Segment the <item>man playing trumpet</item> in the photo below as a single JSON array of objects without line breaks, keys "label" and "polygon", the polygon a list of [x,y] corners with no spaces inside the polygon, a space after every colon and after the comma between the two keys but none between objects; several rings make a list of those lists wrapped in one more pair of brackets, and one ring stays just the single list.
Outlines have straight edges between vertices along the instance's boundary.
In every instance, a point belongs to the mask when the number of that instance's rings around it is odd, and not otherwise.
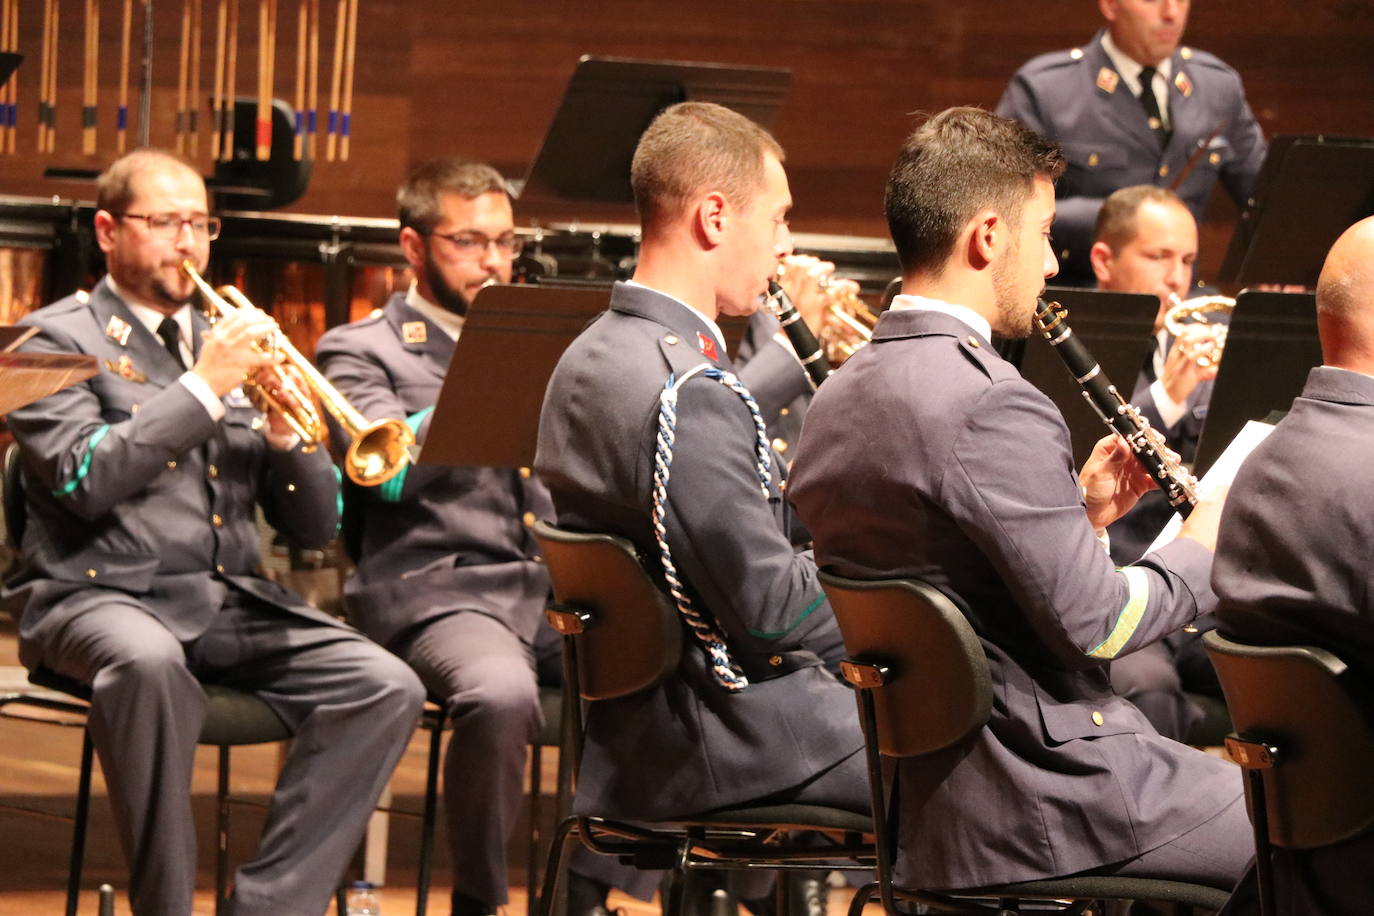
[{"label": "man playing trumpet", "polygon": [[278,358],[258,345],[277,328],[266,314],[249,308],[212,326],[188,305],[194,289],[182,262],[204,269],[219,220],[209,215],[204,181],[189,163],[169,153],[143,148],[116,161],[99,179],[95,231],[110,273],[88,296],[74,296],[37,311],[24,322],[41,328],[26,351],[93,353],[103,367],[98,376],[11,413],[9,424],[22,450],[27,525],[4,601],[20,620],[20,660],[91,686],[89,730],[105,774],[130,874],[130,899],[137,916],[183,916],[191,911],[197,864],[189,789],[196,744],[207,711],[202,680],[257,693],[294,733],[256,856],[238,870],[231,902],[232,913],[316,916],[324,910],[416,721],[423,695],[417,677],[399,660],[260,574],[255,502],[284,535],[305,547],[331,540],[338,524],[336,475],[325,449],[304,452],[279,416],[263,420],[238,388],[246,375],[272,366]]}]

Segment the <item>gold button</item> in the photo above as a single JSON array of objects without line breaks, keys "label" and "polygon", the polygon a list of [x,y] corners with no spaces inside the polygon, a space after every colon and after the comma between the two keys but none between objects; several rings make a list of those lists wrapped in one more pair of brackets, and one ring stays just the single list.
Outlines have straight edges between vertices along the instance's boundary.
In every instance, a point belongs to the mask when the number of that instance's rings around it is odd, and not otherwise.
[{"label": "gold button", "polygon": [[286,487],[287,492],[291,493],[295,492],[297,488],[294,483],[288,483]]},{"label": "gold button", "polygon": [[222,574],[226,571],[222,564],[216,564],[215,569],[217,573]]},{"label": "gold button", "polygon": [[769,665],[776,667],[781,665],[783,661],[782,655],[772,655],[769,659]]},{"label": "gold button", "polygon": [[1185,60],[1189,60],[1193,55],[1192,49],[1188,47],[1184,47],[1180,49],[1180,56]]},{"label": "gold button", "polygon": [[780,416],[788,416],[790,413],[790,408],[785,407],[780,410]]},{"label": "gold button", "polygon": [[1091,714],[1091,718],[1095,726],[1100,726],[1104,725],[1105,720],[1103,715],[1099,711],[1095,711]]},{"label": "gold button", "polygon": [[774,438],[771,444],[774,450],[780,453],[786,452],[789,446],[788,442],[781,438]]},{"label": "gold button", "polygon": [[1070,256],[1070,250],[1066,248],[1061,251],[1060,256],[1061,261],[1067,260]]},{"label": "gold button", "polygon": [[97,575],[97,570],[93,568],[88,568],[86,571],[86,576],[89,578],[95,578]]},{"label": "gold button", "polygon": [[544,558],[540,555],[534,555],[533,558],[534,561],[541,564],[545,562]]},{"label": "gold button", "polygon": [[137,413],[140,408],[140,404],[134,402],[131,406],[131,413]]},{"label": "gold button", "polygon": [[980,343],[975,336],[970,335],[967,339],[969,345],[974,348],[980,348]]},{"label": "gold button", "polygon": [[166,462],[167,469],[175,469],[177,466],[177,462],[174,460],[170,460]]},{"label": "gold button", "polygon": [[679,342],[679,338],[675,335],[671,334],[667,334],[663,339],[666,344],[671,345],[675,345]]},{"label": "gold button", "polygon": [[528,467],[519,467],[519,474],[522,479],[530,479],[532,475],[532,470]]},{"label": "gold button", "polygon": [[1166,177],[1169,173],[1169,166],[1167,164],[1159,166],[1158,173],[1159,177]]},{"label": "gold button", "polygon": [[1099,156],[1096,152],[1089,154],[1088,161],[1088,165],[1091,167],[1096,167],[1099,163]]},{"label": "gold button", "polygon": [[1071,59],[1076,60],[1082,59],[1084,55],[1083,49],[1079,48],[1075,48],[1070,51],[1070,55]]},{"label": "gold button", "polygon": [[785,493],[789,481],[785,479],[778,481],[777,486],[780,493]]},{"label": "gold button", "polygon": [[208,467],[207,472],[210,479],[217,479],[219,472],[217,466],[211,463]]},{"label": "gold button", "polygon": [[526,527],[532,527],[536,520],[535,513],[526,511],[521,518]]},{"label": "gold button", "polygon": [[223,527],[223,521],[222,517],[218,514],[213,514],[211,520],[213,525],[217,528]]},{"label": "gold button", "polygon": [[1212,165],[1218,165],[1221,160],[1221,155],[1217,152],[1212,152],[1209,156],[1209,163]]}]

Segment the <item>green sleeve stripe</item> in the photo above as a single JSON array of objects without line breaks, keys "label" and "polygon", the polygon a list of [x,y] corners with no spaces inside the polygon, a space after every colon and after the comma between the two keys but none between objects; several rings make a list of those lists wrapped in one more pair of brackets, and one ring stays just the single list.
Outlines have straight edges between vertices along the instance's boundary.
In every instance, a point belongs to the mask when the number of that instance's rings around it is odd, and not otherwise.
[{"label": "green sleeve stripe", "polygon": [[336,526],[334,534],[336,538],[341,531],[344,512],[344,500],[342,486],[342,474],[338,466],[330,464],[333,471],[336,485]]},{"label": "green sleeve stripe", "polygon": [[1126,578],[1129,590],[1128,598],[1111,632],[1103,642],[1089,652],[1089,656],[1102,659],[1111,659],[1116,657],[1133,635],[1142,620],[1149,601],[1149,577],[1147,572],[1139,568],[1128,566],[1117,570]]},{"label": "green sleeve stripe", "polygon": [[88,475],[93,458],[93,454],[96,447],[109,432],[110,426],[105,424],[95,431],[89,439],[86,452],[74,478],[58,489],[51,492],[54,497],[60,498],[70,494],[77,489],[83,479]]},{"label": "green sleeve stripe", "polygon": [[[400,472],[379,486],[379,498],[384,502],[400,502],[403,488],[410,464],[408,461]],[[410,415],[406,419],[407,424],[413,432],[417,433],[424,420],[435,408],[431,406]]]},{"label": "green sleeve stripe", "polygon": [[765,639],[778,639],[798,626],[825,601],[826,596],[822,591],[810,604],[794,622],[784,630],[773,632],[767,632],[751,629],[747,630],[751,635]]}]

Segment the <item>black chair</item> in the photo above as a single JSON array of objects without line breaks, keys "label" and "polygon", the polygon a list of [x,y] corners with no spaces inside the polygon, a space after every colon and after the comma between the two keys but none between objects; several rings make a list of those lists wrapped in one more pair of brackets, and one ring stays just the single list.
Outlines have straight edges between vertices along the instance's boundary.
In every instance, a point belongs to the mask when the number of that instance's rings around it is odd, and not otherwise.
[{"label": "black chair", "polygon": [[1217,671],[1236,730],[1226,738],[1227,753],[1244,769],[1246,798],[1255,836],[1257,882],[1262,916],[1276,914],[1271,856],[1274,849],[1309,850],[1342,842],[1374,828],[1374,733],[1366,702],[1344,663],[1330,651],[1308,646],[1265,646],[1242,644],[1213,631],[1204,635],[1204,645]]},{"label": "black chair", "polygon": [[[542,521],[535,524],[534,533],[549,569],[557,602],[547,612],[551,623],[564,637],[564,706],[569,739],[562,752],[571,757],[574,787],[580,763],[583,733],[581,703],[620,698],[650,687],[676,670],[683,648],[683,625],[672,602],[656,587],[627,540],[609,535],[568,532]],[[642,868],[679,870],[681,877],[667,911],[679,912],[695,869],[754,869],[799,870],[873,867],[872,824],[867,817],[843,810],[799,803],[728,809],[665,823],[627,823],[585,814],[564,819],[553,839],[540,900],[540,913],[549,914],[560,875],[566,837],[575,833],[588,848]],[[809,838],[790,839],[791,831],[817,831],[835,838],[834,846],[816,847]],[[784,882],[778,881],[778,912],[786,911]]]},{"label": "black chair", "polygon": [[1223,890],[1174,881],[1106,876],[1077,876],[955,891],[895,887],[892,875],[896,810],[889,812],[881,758],[906,758],[936,753],[963,742],[987,724],[992,704],[991,680],[983,647],[963,614],[938,589],[917,580],[852,581],[821,570],[820,577],[843,634],[848,656],[842,664],[843,675],[855,688],[865,739],[877,851],[878,881],[859,889],[851,905],[850,916],[857,916],[876,892],[889,916],[896,916],[898,901],[923,904],[939,912],[1016,914],[1028,902],[1039,912],[1053,911],[1077,913],[1094,901],[1142,900],[1215,910],[1230,896]]},{"label": "black chair", "polygon": [[[198,743],[218,747],[216,878],[216,914],[223,911],[228,883],[228,843],[231,803],[264,806],[260,803],[234,797],[229,793],[230,753],[232,747],[288,740],[291,733],[267,704],[253,694],[214,684],[203,684],[207,700],[207,714]],[[84,728],[90,694],[89,686],[52,672],[40,670],[28,674],[33,690],[16,689],[0,693],[0,717],[35,719],[23,710],[36,708],[63,713],[68,717],[62,724],[78,724],[83,727],[83,744],[68,875],[66,914],[73,916],[77,911],[83,867],[93,754],[90,735]],[[8,542],[18,551],[26,522],[19,446],[13,442],[6,451],[0,489]]]}]

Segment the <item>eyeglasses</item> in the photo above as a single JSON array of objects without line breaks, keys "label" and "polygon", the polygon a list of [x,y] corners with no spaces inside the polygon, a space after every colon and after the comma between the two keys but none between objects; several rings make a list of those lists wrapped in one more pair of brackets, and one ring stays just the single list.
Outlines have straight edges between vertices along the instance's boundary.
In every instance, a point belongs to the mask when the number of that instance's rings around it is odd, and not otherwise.
[{"label": "eyeglasses", "polygon": [[215,216],[196,216],[185,218],[171,213],[153,214],[113,213],[116,218],[129,218],[143,220],[146,224],[150,234],[163,240],[175,240],[181,233],[183,226],[190,226],[194,236],[199,239],[213,240],[219,237],[221,229],[221,219]]},{"label": "eyeglasses", "polygon": [[467,257],[482,257],[491,245],[495,245],[501,255],[512,258],[516,257],[523,251],[524,239],[510,232],[494,238],[477,231],[465,231],[456,233],[444,233],[430,232],[426,235],[444,239],[452,244],[460,255]]}]

